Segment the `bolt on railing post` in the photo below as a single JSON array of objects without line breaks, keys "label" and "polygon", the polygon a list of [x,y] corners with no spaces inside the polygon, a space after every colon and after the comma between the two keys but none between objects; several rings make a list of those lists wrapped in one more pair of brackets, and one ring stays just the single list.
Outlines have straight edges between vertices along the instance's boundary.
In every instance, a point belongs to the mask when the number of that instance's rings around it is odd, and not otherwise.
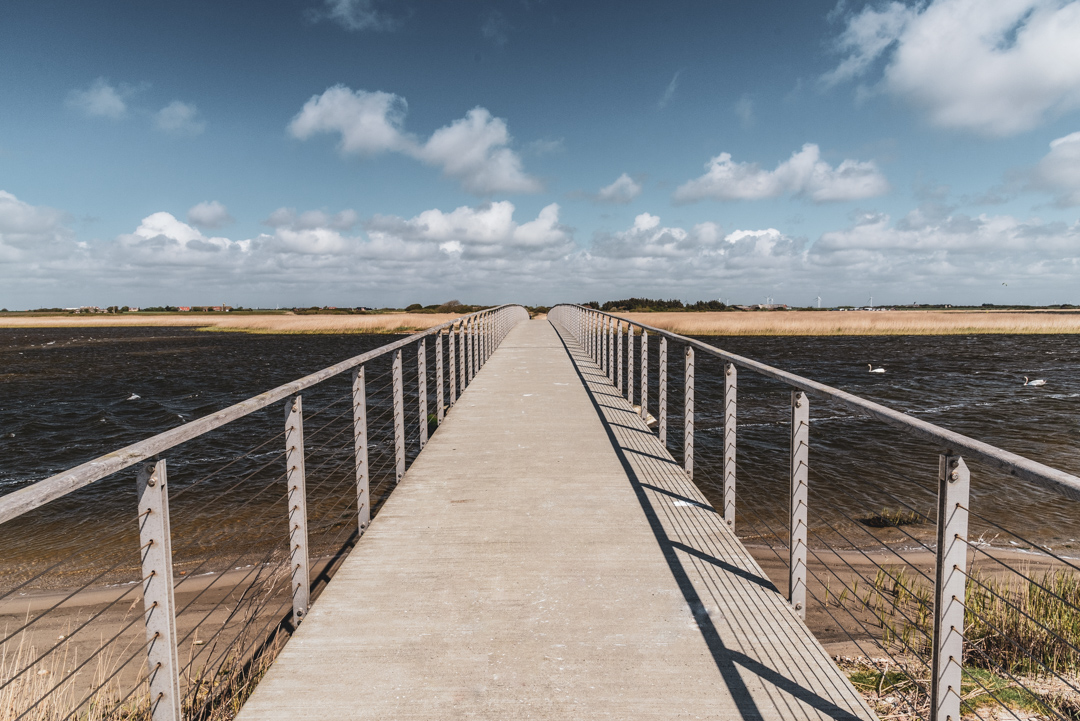
[{"label": "bolt on railing post", "polygon": [[426,339],[421,339],[417,344],[418,399],[419,433],[419,446],[422,451],[428,440],[427,384],[426,361]]},{"label": "bolt on railing post", "polygon": [[359,366],[353,371],[352,388],[354,435],[354,451],[357,491],[358,527],[361,533],[370,524],[370,480],[368,452],[368,435],[366,405],[365,372],[364,366]]},{"label": "bolt on railing post", "polygon": [[402,368],[402,352],[400,348],[394,353],[392,371],[394,432],[396,469],[395,482],[401,482],[405,472],[405,436]]},{"label": "bolt on railing post", "polygon": [[648,335],[643,327],[641,334],[640,385],[640,414],[642,419],[647,421],[648,417],[647,404],[648,390],[647,357]]},{"label": "bolt on railing post", "polygon": [[434,336],[435,344],[436,384],[436,409],[437,425],[441,425],[444,418],[444,367],[443,344],[443,335],[441,330]]},{"label": "bolt on railing post", "polygon": [[684,441],[683,445],[684,463],[684,468],[688,476],[693,480],[694,460],[694,349],[688,345],[685,350],[684,399]]},{"label": "bolt on railing post", "polygon": [[302,398],[298,395],[286,409],[286,454],[290,542],[290,549],[293,610],[293,626],[297,626],[306,615],[310,602],[310,587],[306,500],[306,479],[302,405]]},{"label": "bolt on railing post", "polygon": [[789,602],[801,619],[806,620],[806,576],[807,572],[808,496],[809,403],[806,394],[801,391],[792,391],[791,398],[790,492],[789,551]]},{"label": "bolt on railing post", "polygon": [[736,426],[737,394],[737,370],[735,364],[727,363],[725,367],[724,392],[724,429],[723,433],[724,451],[723,455],[724,471],[724,518],[729,528],[734,530],[735,524],[736,489]]},{"label": "bolt on railing post", "polygon": [[627,323],[627,352],[626,356],[627,374],[627,382],[626,391],[627,399],[631,406],[633,405],[634,395],[634,337],[633,326]]},{"label": "bolt on railing post", "polygon": [[146,464],[141,468],[137,477],[138,513],[143,589],[143,600],[147,645],[147,658],[151,704],[152,721],[181,721],[181,706],[172,565],[171,538],[167,482],[166,461],[162,460],[154,464]]},{"label": "bolt on railing post", "polygon": [[970,483],[970,472],[961,456],[947,454],[939,456],[939,480],[935,591],[931,691],[931,717],[934,721],[959,720],[960,716],[966,586],[968,511]]},{"label": "bolt on railing post", "polygon": [[615,321],[614,325],[616,341],[616,351],[614,355],[615,361],[615,384],[621,396],[623,392],[622,358],[623,354],[623,338],[620,321]]},{"label": "bolt on railing post", "polygon": [[667,349],[667,341],[666,337],[661,337],[660,344],[658,369],[659,377],[658,410],[658,434],[660,442],[666,446],[667,438],[667,382],[668,372]]}]

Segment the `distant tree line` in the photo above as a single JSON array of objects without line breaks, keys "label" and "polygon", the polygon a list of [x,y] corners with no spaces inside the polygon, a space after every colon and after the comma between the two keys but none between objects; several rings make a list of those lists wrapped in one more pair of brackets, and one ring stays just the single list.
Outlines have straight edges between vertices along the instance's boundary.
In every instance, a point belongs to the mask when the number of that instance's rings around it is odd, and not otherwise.
[{"label": "distant tree line", "polygon": [[723,311],[728,307],[719,300],[700,301],[690,304],[685,304],[681,301],[676,299],[667,300],[643,298],[630,298],[622,300],[608,301],[601,304],[596,301],[581,304],[588,307],[609,312],[644,312],[667,311]]}]

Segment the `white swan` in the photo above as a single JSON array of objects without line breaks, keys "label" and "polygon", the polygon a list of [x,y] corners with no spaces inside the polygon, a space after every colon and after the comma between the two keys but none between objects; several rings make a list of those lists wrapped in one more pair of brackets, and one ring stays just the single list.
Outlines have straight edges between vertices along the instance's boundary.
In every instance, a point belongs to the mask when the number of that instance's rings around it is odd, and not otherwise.
[{"label": "white swan", "polygon": [[1030,380],[1030,382],[1027,376],[1023,377],[1025,381],[1023,385],[1028,386],[1042,386],[1046,384],[1046,381],[1042,379]]},{"label": "white swan", "polygon": [[887,371],[882,367],[877,368],[873,368],[872,364],[868,364],[869,372],[872,373],[879,373],[883,374]]}]

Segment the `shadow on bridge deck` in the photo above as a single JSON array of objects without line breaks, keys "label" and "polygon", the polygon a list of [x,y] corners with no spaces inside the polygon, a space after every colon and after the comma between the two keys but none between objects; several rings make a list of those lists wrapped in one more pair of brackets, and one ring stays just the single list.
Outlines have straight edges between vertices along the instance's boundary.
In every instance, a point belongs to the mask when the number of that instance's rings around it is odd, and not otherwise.
[{"label": "shadow on bridge deck", "polygon": [[239,719],[505,719],[534,718],[871,719],[871,712],[714,510],[633,410],[575,343],[546,321],[518,324],[463,394],[240,713]]}]

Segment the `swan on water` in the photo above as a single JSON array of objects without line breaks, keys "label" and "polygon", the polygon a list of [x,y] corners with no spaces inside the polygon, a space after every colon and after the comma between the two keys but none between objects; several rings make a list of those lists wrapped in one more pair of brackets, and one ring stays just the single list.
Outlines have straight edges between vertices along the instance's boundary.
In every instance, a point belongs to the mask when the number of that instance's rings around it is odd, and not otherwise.
[{"label": "swan on water", "polygon": [[1024,377],[1024,386],[1042,386],[1046,384],[1046,381],[1042,379],[1030,380],[1030,382],[1027,376]]},{"label": "swan on water", "polygon": [[887,371],[882,367],[877,368],[873,368],[872,364],[868,364],[869,372],[872,373],[879,373],[883,374]]}]

